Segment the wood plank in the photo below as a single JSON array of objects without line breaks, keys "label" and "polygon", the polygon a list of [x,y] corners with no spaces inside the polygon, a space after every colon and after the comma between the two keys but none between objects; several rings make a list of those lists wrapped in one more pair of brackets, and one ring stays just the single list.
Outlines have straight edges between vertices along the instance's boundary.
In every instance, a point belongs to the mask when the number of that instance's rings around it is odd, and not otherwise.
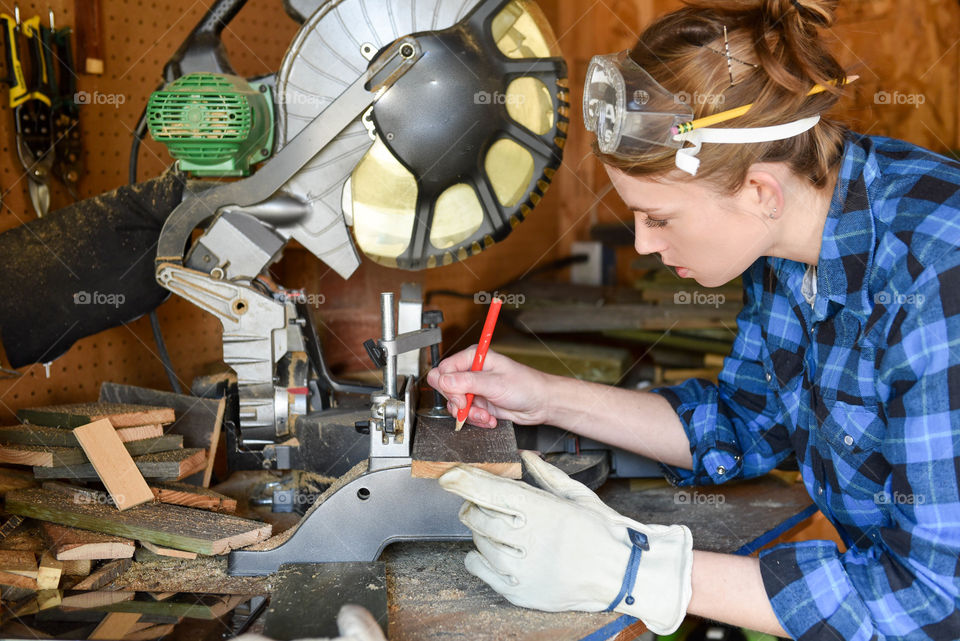
[{"label": "wood plank", "polygon": [[4,571],[0,571],[0,585],[16,587],[36,591],[37,589],[36,579]]},{"label": "wood plank", "polygon": [[5,572],[36,579],[38,572],[38,566],[36,557],[32,552],[11,550],[0,550],[0,570]]},{"label": "wood plank", "polygon": [[151,425],[136,426],[117,428],[117,435],[123,443],[162,437],[163,433],[163,426],[159,424],[149,424]]},{"label": "wood plank", "polygon": [[120,559],[114,561],[108,562],[92,573],[82,581],[73,586],[73,590],[80,591],[88,590],[91,591],[98,591],[106,587],[125,572],[131,566],[132,562],[130,559]]},{"label": "wood plank", "polygon": [[140,613],[118,612],[110,612],[98,625],[87,639],[94,640],[112,640],[123,639],[140,618]]},{"label": "wood plank", "polygon": [[184,435],[184,446],[188,448],[203,448],[209,450],[208,462],[204,472],[202,485],[208,488],[212,475],[215,455],[219,441],[225,404],[225,399],[211,399],[109,382],[104,382],[101,386],[99,396],[101,402],[136,403],[169,407],[175,409],[176,419],[169,427],[167,433]]},{"label": "wood plank", "polygon": [[468,464],[500,476],[519,479],[522,475],[521,462],[512,423],[501,420],[497,428],[489,429],[467,425],[459,432],[454,431],[455,421],[452,417],[438,418],[419,417],[412,453],[412,476],[420,478],[437,478],[450,468],[462,463]]},{"label": "wood plank", "polygon": [[[207,458],[205,449],[182,449],[133,457],[137,467],[144,478],[164,481],[179,480],[194,474],[205,466]],[[34,474],[37,479],[69,479],[81,481],[95,481],[99,478],[93,466],[88,463],[79,465],[55,467],[33,467]]]},{"label": "wood plank", "polygon": [[[0,426],[0,443],[18,445],[30,445],[46,447],[57,447],[80,448],[79,443],[72,431],[59,428],[26,424],[10,426]],[[124,445],[129,453],[133,456],[181,448],[183,444],[183,436],[171,434],[133,440],[124,441]],[[162,432],[162,426],[145,426],[149,432],[159,428]],[[122,428],[118,433],[130,430],[139,428]]]},{"label": "wood plank", "polygon": [[110,505],[115,505],[112,498],[107,492],[59,481],[44,481],[41,488],[70,496],[75,502],[82,503],[88,503],[92,502]]},{"label": "wood plank", "polygon": [[197,559],[198,553],[159,546],[147,541],[140,541],[140,544],[147,550],[153,554],[159,556],[163,556],[176,558],[193,559]]},{"label": "wood plank", "polygon": [[268,538],[271,531],[271,525],[225,514],[160,503],[145,504],[122,512],[108,506],[95,503],[79,504],[62,494],[41,489],[25,489],[8,493],[6,500],[6,508],[8,512],[65,525],[75,526],[139,540],[144,540],[164,546],[210,555],[223,554]]},{"label": "wood plank", "polygon": [[103,419],[75,428],[73,432],[104,485],[114,500],[118,509],[122,511],[153,500],[153,494],[136,465],[117,435],[109,420]]},{"label": "wood plank", "polygon": [[641,329],[646,330],[663,330],[712,327],[722,328],[733,325],[741,308],[740,301],[731,301],[720,305],[675,305],[663,306],[648,304],[624,305],[607,305],[600,307],[590,307],[582,305],[562,305],[524,308],[516,312],[510,311],[507,316],[511,323],[530,333],[578,333]]},{"label": "wood plank", "polygon": [[60,606],[62,602],[62,592],[58,589],[52,588],[54,589],[40,589],[37,594],[36,601],[38,611],[52,608]]},{"label": "wood plank", "polygon": [[37,484],[32,474],[27,471],[0,467],[0,496],[10,490],[27,488],[36,486]]},{"label": "wood plank", "polygon": [[44,552],[41,557],[38,568],[37,584],[39,590],[56,590],[59,586],[61,577],[63,573],[63,564],[59,561],[49,552]]},{"label": "wood plank", "polygon": [[200,619],[213,620],[224,614],[225,605],[234,603],[232,599],[225,601],[221,597],[209,594],[191,594],[187,593],[176,596],[170,599],[160,601],[149,599],[137,598],[108,606],[103,609],[113,612],[136,612],[144,616],[163,617],[183,617],[193,619]]},{"label": "wood plank", "polygon": [[175,414],[172,408],[123,403],[91,402],[28,408],[17,410],[17,417],[23,422],[32,424],[71,429],[106,418],[115,428],[172,423],[175,419]]},{"label": "wood plank", "polygon": [[141,456],[136,459],[137,465],[145,469],[145,475],[149,473],[151,478],[175,480],[180,480],[202,471],[206,468],[208,458],[206,449],[191,448],[173,451],[154,453]]},{"label": "wood plank", "polygon": [[65,594],[62,599],[61,603],[61,607],[65,609],[83,609],[98,608],[133,599],[136,593],[128,591],[119,591],[89,590]]},{"label": "wood plank", "polygon": [[157,639],[172,634],[176,627],[176,624],[155,624],[145,628],[132,631],[126,634],[123,641],[149,641],[153,639]]},{"label": "wood plank", "polygon": [[548,373],[590,381],[611,384],[617,384],[623,377],[632,362],[630,351],[623,348],[565,341],[546,341],[518,336],[495,339],[491,346],[496,352],[535,369]]},{"label": "wood plank", "polygon": [[92,570],[92,565],[93,561],[90,559],[73,559],[61,561],[64,576],[84,577],[89,576]]},{"label": "wood plank", "polygon": [[51,551],[58,560],[65,561],[95,560],[129,558],[133,556],[135,549],[135,541],[128,539],[59,525],[45,521],[42,525],[45,539]]},{"label": "wood plank", "polygon": [[82,463],[86,460],[82,451],[78,448],[34,446],[35,445],[1,445],[0,450],[0,463],[20,465],[50,467],[72,465]]},{"label": "wood plank", "polygon": [[155,498],[160,502],[228,513],[235,513],[237,506],[237,500],[205,488],[201,488],[184,483],[168,482],[166,483],[152,483],[150,486]]}]

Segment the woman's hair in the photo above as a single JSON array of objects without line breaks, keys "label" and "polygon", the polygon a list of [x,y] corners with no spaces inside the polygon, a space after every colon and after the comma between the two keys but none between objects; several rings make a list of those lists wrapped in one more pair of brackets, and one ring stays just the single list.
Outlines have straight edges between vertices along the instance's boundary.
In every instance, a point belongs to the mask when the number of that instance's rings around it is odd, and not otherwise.
[{"label": "woman's hair", "polygon": [[[753,102],[753,107],[743,116],[712,126],[719,127],[762,127],[787,123],[830,110],[843,94],[844,70],[818,37],[818,29],[833,24],[836,0],[687,0],[687,7],[661,17],[644,31],[629,56],[670,92],[688,101],[696,119]],[[842,153],[846,128],[837,122],[823,117],[811,130],[783,140],[745,144],[704,144],[697,157],[702,161],[697,175],[732,193],[741,187],[751,164],[759,162],[785,162],[798,176],[806,176],[816,185],[823,188]],[[659,176],[674,170],[675,150],[665,147],[642,156],[627,158],[600,153],[594,142],[594,151],[603,162],[636,176]],[[807,92],[818,83],[829,90],[809,97]]]}]

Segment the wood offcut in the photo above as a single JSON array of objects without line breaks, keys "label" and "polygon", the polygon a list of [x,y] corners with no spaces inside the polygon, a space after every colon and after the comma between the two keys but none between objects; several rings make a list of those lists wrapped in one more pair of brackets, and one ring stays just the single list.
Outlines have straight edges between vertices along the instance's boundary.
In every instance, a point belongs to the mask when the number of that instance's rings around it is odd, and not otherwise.
[{"label": "wood offcut", "polygon": [[120,403],[92,402],[19,409],[16,416],[22,421],[30,424],[72,429],[102,419],[108,419],[115,428],[120,428],[171,423],[176,419],[173,408]]},{"label": "wood offcut", "polygon": [[134,555],[135,547],[135,541],[120,537],[44,522],[42,526],[44,539],[49,549],[59,561],[80,560],[94,560],[130,558]]},{"label": "wood offcut", "polygon": [[218,446],[225,407],[225,398],[211,399],[109,382],[105,382],[101,385],[99,396],[100,402],[132,403],[168,407],[175,411],[176,419],[167,429],[167,433],[182,435],[184,439],[184,446],[188,448],[203,448],[210,452],[202,480],[202,486],[208,487],[212,478],[214,453]]},{"label": "wood offcut", "polygon": [[206,488],[193,486],[185,483],[166,482],[164,483],[151,483],[150,487],[156,499],[160,502],[221,512],[234,513],[237,507],[237,500]]},{"label": "wood offcut", "polygon": [[[206,449],[181,449],[138,456],[133,459],[142,476],[147,479],[170,481],[180,480],[197,473],[205,467],[207,460]],[[88,463],[79,465],[55,467],[33,467],[36,479],[68,479],[82,481],[95,481],[99,478],[93,466]]]},{"label": "wood offcut", "polygon": [[[26,424],[0,427],[0,444],[9,445],[26,445],[48,447],[79,448],[79,443],[72,431],[59,428]],[[163,436],[124,441],[124,445],[129,453],[133,456],[182,448],[184,438],[180,435],[166,435]],[[153,426],[148,426],[149,431],[153,431]],[[125,430],[117,430],[119,437],[121,431],[126,432]]]},{"label": "wood offcut", "polygon": [[269,538],[271,525],[225,514],[160,503],[145,504],[121,512],[110,506],[95,502],[79,503],[66,494],[40,489],[26,489],[9,492],[6,498],[6,510],[11,513],[69,526],[73,526],[137,540],[149,541],[158,545],[210,555],[223,554]]},{"label": "wood offcut", "polygon": [[118,509],[125,510],[141,504],[153,501],[153,495],[136,464],[116,434],[113,426],[108,419],[101,419],[74,429],[73,432],[94,469],[114,501]]},{"label": "wood offcut", "polygon": [[79,448],[73,447],[51,447],[31,445],[1,445],[0,450],[0,463],[19,465],[47,467],[76,465],[84,463],[87,459]]}]

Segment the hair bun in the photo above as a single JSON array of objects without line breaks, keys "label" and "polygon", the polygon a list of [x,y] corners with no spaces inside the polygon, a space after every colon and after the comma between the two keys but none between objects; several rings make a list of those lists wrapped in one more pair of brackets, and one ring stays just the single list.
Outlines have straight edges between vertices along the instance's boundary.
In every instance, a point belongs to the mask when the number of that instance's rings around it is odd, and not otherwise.
[{"label": "hair bun", "polygon": [[826,27],[832,25],[835,20],[835,11],[838,4],[837,0],[762,0],[761,9],[771,23],[787,26],[793,22],[799,22],[801,27],[805,26]]}]

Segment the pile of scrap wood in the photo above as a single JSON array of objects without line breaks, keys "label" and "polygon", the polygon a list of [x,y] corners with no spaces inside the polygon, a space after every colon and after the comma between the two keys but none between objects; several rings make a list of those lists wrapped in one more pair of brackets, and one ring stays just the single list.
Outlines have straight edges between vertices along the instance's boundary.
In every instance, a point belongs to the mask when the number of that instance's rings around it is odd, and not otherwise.
[{"label": "pile of scrap wood", "polygon": [[4,603],[0,636],[33,636],[44,621],[74,638],[107,639],[153,639],[167,634],[181,617],[216,618],[232,610],[241,601],[236,597],[161,594],[151,595],[117,590],[116,581],[136,563],[149,563],[163,558],[186,559],[218,555],[265,540],[271,533],[271,525],[234,516],[237,501],[202,486],[177,482],[190,476],[202,483],[209,457],[205,448],[183,448],[183,435],[163,432],[177,418],[170,407],[102,402],[20,410],[17,417],[24,423],[0,428],[0,463],[32,467],[32,471],[0,466],[0,492],[5,500],[0,522],[0,594]]}]

